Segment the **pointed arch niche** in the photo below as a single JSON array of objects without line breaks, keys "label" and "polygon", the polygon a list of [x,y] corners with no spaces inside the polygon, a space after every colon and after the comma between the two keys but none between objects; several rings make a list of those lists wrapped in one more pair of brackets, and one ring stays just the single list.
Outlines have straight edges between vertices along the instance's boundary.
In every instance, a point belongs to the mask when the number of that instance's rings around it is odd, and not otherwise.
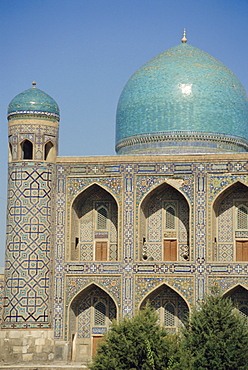
[{"label": "pointed arch niche", "polygon": [[223,297],[230,297],[236,309],[238,309],[241,314],[244,318],[248,320],[248,293],[247,289],[240,285],[237,285],[224,294]]},{"label": "pointed arch niche", "polygon": [[69,339],[72,344],[72,360],[78,362],[82,361],[85,362],[90,361],[92,356],[96,354],[97,343],[100,341],[103,335],[109,327],[113,319],[117,318],[117,306],[111,297],[102,289],[94,284],[92,284],[82,291],[73,299],[69,308]]},{"label": "pointed arch niche", "polygon": [[163,183],[148,194],[141,203],[140,210],[140,219],[139,258],[142,260],[169,261],[184,261],[190,259],[189,250],[189,206],[187,201],[181,193],[167,183]]},{"label": "pointed arch niche", "polygon": [[185,322],[187,318],[189,313],[189,309],[187,304],[185,300],[175,291],[171,288],[165,284],[164,284],[152,292],[145,298],[140,307],[141,309],[145,306],[147,302],[150,302],[151,307],[155,309],[158,315],[160,324],[166,327],[167,330],[171,332],[177,332],[180,326]]},{"label": "pointed arch niche", "polygon": [[33,144],[30,140],[26,139],[21,144],[21,159],[33,159]]},{"label": "pointed arch niche", "polygon": [[218,261],[248,261],[248,187],[240,182],[237,182],[226,189],[218,196],[213,205],[212,249],[213,260]]},{"label": "pointed arch niche", "polygon": [[52,142],[50,141],[49,141],[45,144],[44,151],[44,159],[49,162],[50,162],[54,161],[56,156],[55,153],[55,148]]},{"label": "pointed arch niche", "polygon": [[71,214],[71,260],[78,261],[116,261],[118,258],[118,234],[117,230],[118,220],[118,207],[115,199],[110,193],[97,184],[93,184],[77,196],[72,205]]}]

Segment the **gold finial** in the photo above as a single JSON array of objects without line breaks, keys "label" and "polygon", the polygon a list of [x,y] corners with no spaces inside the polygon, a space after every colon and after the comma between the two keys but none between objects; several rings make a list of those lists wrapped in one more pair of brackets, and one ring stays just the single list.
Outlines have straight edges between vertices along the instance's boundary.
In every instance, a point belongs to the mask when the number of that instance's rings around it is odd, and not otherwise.
[{"label": "gold finial", "polygon": [[32,84],[33,88],[36,88],[36,81],[33,81]]},{"label": "gold finial", "polygon": [[183,36],[181,40],[182,43],[186,43],[187,42],[186,33],[186,29],[184,28]]}]

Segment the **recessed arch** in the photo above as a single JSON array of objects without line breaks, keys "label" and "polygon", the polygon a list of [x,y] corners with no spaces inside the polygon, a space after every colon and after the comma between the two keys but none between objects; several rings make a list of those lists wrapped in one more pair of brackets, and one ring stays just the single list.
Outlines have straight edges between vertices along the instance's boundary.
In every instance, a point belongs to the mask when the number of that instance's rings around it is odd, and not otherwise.
[{"label": "recessed arch", "polygon": [[54,144],[50,141],[49,141],[45,144],[44,149],[44,160],[48,161],[49,162],[54,161],[55,159],[55,149]]},{"label": "recessed arch", "polygon": [[163,182],[157,186],[152,188],[142,199],[139,205],[139,228],[138,255],[140,260],[175,261],[186,261],[190,259],[189,249],[190,251],[189,240],[190,242],[189,227],[190,209],[188,200],[182,192],[167,182]]},{"label": "recessed arch", "polygon": [[30,140],[26,139],[20,143],[21,151],[21,159],[28,160],[32,160],[33,158],[33,144]]},{"label": "recessed arch", "polygon": [[229,288],[222,294],[224,298],[232,296],[236,292],[242,290],[240,291],[247,292],[248,295],[248,288],[244,285],[241,283],[239,283],[234,285]]},{"label": "recessed arch", "polygon": [[[212,205],[212,260],[229,262],[234,261],[248,261],[248,186],[241,181],[237,181],[226,187],[214,198]],[[247,210],[246,215],[242,211]]]},{"label": "recessed arch", "polygon": [[155,309],[158,314],[160,324],[165,326],[168,330],[173,332],[178,331],[179,327],[185,323],[188,317],[189,313],[189,307],[187,301],[183,298],[181,294],[167,284],[166,283],[162,283],[146,295],[140,304],[140,310],[149,302],[151,306]]},{"label": "recessed arch", "polygon": [[244,285],[240,284],[236,284],[236,285],[227,290],[223,295],[223,297],[227,298],[228,297],[231,299],[234,306],[247,321],[248,319],[248,291],[246,287]]},{"label": "recessed arch", "polygon": [[[166,185],[170,186],[177,191],[184,197],[187,202],[190,209],[190,202],[188,198],[184,192],[179,188],[175,186],[175,182],[171,183],[173,182],[167,181],[163,181],[162,183],[158,184],[154,184],[141,198],[139,204],[139,208],[143,202],[147,197],[151,193],[155,190],[161,186]],[[183,183],[183,180],[181,180],[181,183]]]},{"label": "recessed arch", "polygon": [[77,362],[82,361],[90,361],[95,350],[94,345],[103,335],[108,329],[113,319],[117,319],[117,305],[115,301],[107,291],[95,283],[90,283],[73,297],[68,308],[68,337],[71,342],[72,340],[72,359]]},{"label": "recessed arch", "polygon": [[[96,183],[93,183],[78,194],[74,199],[72,203],[71,210],[71,260],[92,261],[108,261],[106,260],[115,261],[118,259],[118,203],[111,193],[107,189]],[[101,220],[101,225],[99,224]]]},{"label": "recessed arch", "polygon": [[101,188],[110,194],[115,200],[118,205],[118,199],[115,194],[111,191],[111,189],[107,187],[102,184],[99,184],[99,183],[95,181],[90,184],[86,186],[82,189],[76,194],[74,196],[72,199],[71,203],[73,206],[74,202],[78,199],[78,197],[82,196],[82,192],[83,193],[89,189],[90,189],[95,186]]}]

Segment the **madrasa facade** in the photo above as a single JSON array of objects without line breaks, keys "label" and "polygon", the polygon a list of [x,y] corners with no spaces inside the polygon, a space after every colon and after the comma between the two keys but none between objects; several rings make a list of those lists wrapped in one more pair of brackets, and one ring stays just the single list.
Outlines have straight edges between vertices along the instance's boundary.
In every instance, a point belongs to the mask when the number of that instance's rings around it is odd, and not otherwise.
[{"label": "madrasa facade", "polygon": [[210,293],[213,287],[232,299],[244,316],[248,316],[248,101],[244,89],[237,77],[223,64],[205,52],[188,44],[185,33],[180,44],[165,51],[146,63],[133,74],[122,91],[117,108],[116,129],[116,156],[76,157],[58,157],[59,108],[54,99],[36,87],[34,82],[32,87],[16,96],[8,107],[9,160],[6,247],[6,258],[2,294],[0,342],[2,361],[25,362],[73,361],[85,363],[90,362],[97,345],[113,320],[132,315],[149,301],[158,313],[160,323],[173,333],[182,325],[186,315]]}]

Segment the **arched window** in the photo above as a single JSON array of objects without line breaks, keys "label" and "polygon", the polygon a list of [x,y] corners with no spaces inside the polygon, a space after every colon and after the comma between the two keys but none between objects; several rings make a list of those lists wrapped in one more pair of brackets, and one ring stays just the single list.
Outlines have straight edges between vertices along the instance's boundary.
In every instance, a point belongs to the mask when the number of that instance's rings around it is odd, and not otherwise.
[{"label": "arched window", "polygon": [[175,306],[171,303],[167,303],[164,307],[164,325],[167,327],[174,327],[175,325]]},{"label": "arched window", "polygon": [[165,228],[168,229],[174,229],[176,228],[176,224],[175,220],[176,214],[175,210],[172,206],[168,206],[170,207],[166,208],[165,221]]},{"label": "arched window", "polygon": [[22,152],[22,159],[33,159],[33,145],[31,141],[27,140],[26,140],[21,144]]},{"label": "arched window", "polygon": [[237,214],[237,229],[248,229],[248,211],[246,206],[242,205],[238,207]]},{"label": "arched window", "polygon": [[108,213],[106,208],[105,207],[101,207],[97,209],[97,230],[106,230],[107,228],[107,223]]},{"label": "arched window", "polygon": [[45,144],[44,159],[46,160],[50,160],[52,159],[51,156],[52,151],[54,146],[53,145],[51,141],[50,141]]},{"label": "arched window", "polygon": [[102,326],[106,325],[106,307],[103,302],[98,302],[94,307],[94,325],[97,326]]}]

